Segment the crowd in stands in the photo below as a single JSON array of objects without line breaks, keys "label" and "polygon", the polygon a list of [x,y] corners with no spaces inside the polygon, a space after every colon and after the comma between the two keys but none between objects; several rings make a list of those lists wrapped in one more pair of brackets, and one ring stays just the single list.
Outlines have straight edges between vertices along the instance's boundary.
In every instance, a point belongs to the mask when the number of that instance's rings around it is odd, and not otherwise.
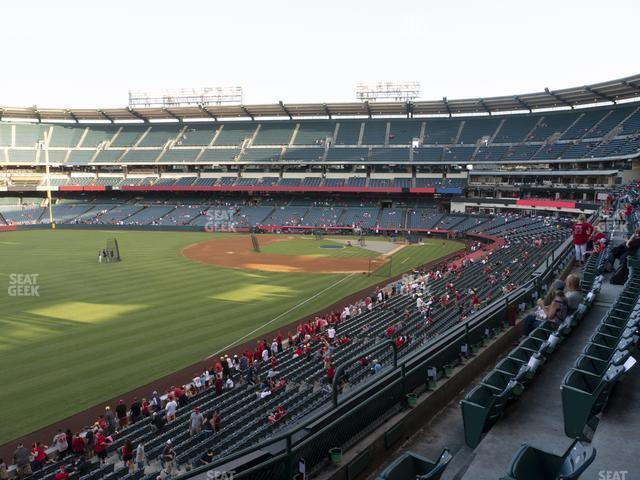
[{"label": "crowd in stands", "polygon": [[[122,399],[112,409],[110,405],[82,431],[61,431],[52,439],[51,448],[38,443],[25,454],[23,445],[17,448],[13,459],[20,477],[40,468],[48,462],[63,460],[64,472],[68,473],[82,468],[85,463],[104,463],[111,456],[131,472],[144,469],[147,464],[144,439],[134,442],[128,437],[122,442],[131,426],[144,421],[150,423],[153,434],[158,437],[179,422],[185,422],[184,428],[191,437],[216,435],[224,425],[224,412],[214,406],[203,409],[189,405],[205,392],[219,397],[232,390],[243,389],[247,396],[266,401],[277,396],[278,392],[288,390],[291,381],[279,368],[283,358],[298,359],[308,365],[321,366],[324,376],[317,388],[327,395],[335,385],[340,393],[347,391],[354,383],[353,377],[379,374],[387,366],[382,359],[363,356],[337,378],[334,359],[341,350],[349,347],[354,340],[348,326],[373,311],[390,314],[393,321],[385,326],[382,337],[393,341],[400,353],[420,344],[423,332],[437,325],[445,317],[464,321],[501,293],[507,293],[518,287],[517,272],[529,271],[537,266],[536,261],[556,240],[547,225],[547,229],[533,234],[534,241],[529,244],[519,238],[517,228],[503,230],[506,242],[495,251],[477,260],[465,255],[456,262],[443,262],[431,268],[419,269],[387,286],[374,288],[371,294],[336,311],[329,312],[299,325],[296,330],[257,341],[254,349],[238,354],[221,356],[204,371],[194,375],[188,384],[169,387],[163,392],[153,391],[149,397],[134,400],[128,406]],[[175,445],[168,438],[160,456],[162,467],[158,477],[167,478],[177,470]],[[290,416],[287,404],[278,400],[266,413],[263,424],[276,427]],[[471,269],[480,271],[482,288],[465,284],[465,273]],[[207,463],[219,454],[213,449],[206,449],[199,461]],[[467,253],[471,254],[487,248],[483,243],[470,242]],[[366,337],[372,327],[365,323],[357,334]],[[396,297],[410,300],[401,308],[397,307]],[[191,408],[189,418],[177,414]]]}]

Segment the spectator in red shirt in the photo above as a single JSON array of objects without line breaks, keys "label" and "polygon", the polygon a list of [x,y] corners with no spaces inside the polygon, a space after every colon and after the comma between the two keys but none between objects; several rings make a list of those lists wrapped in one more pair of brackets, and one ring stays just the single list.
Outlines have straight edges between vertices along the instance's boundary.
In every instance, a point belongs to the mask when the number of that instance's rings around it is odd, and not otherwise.
[{"label": "spectator in red shirt", "polygon": [[59,470],[54,476],[54,480],[66,480],[69,478],[69,474],[67,473],[64,465],[62,465]]},{"label": "spectator in red shirt", "polygon": [[214,410],[212,421],[215,432],[219,432],[220,428],[221,420],[221,416],[219,410]]},{"label": "spectator in red shirt", "polygon": [[471,302],[472,308],[476,309],[476,310],[480,308],[480,303],[478,295],[474,292],[471,296]]},{"label": "spectator in red shirt", "polygon": [[33,457],[33,470],[37,471],[42,469],[47,459],[46,448],[42,443],[38,442],[33,444],[32,448],[31,453]]},{"label": "spectator in red shirt", "polygon": [[326,371],[327,377],[327,379],[329,383],[332,383],[335,373],[334,367],[331,365],[330,364]]},{"label": "spectator in red shirt", "polygon": [[77,432],[73,437],[72,442],[71,444],[73,453],[78,456],[82,456],[84,449],[84,442],[83,440]]},{"label": "spectator in red shirt", "polygon": [[132,464],[133,456],[134,451],[132,443],[130,439],[127,439],[124,445],[121,450],[122,458],[125,466],[131,470],[133,463]]},{"label": "spectator in red shirt", "polygon": [[99,461],[104,464],[106,463],[107,450],[106,439],[103,433],[103,429],[99,429],[94,438],[94,451],[96,455],[100,460]]},{"label": "spectator in red shirt", "polygon": [[106,430],[108,426],[106,421],[102,415],[99,415],[97,420],[96,423],[96,424],[99,429]]},{"label": "spectator in red shirt", "polygon": [[587,244],[589,239],[593,233],[593,226],[587,222],[585,217],[582,213],[578,218],[577,223],[573,225],[573,242],[575,250],[576,261],[582,264],[584,261],[587,248]]}]

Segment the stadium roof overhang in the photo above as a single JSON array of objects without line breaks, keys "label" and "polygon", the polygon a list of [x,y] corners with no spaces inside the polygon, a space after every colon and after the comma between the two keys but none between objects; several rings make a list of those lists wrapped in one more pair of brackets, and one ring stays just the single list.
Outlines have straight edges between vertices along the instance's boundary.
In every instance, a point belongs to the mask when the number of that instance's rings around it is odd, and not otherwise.
[{"label": "stadium roof overhang", "polygon": [[617,103],[622,100],[640,99],[640,74],[628,77],[595,84],[557,90],[544,89],[540,92],[520,95],[452,100],[445,97],[440,100],[404,102],[357,102],[335,103],[284,103],[253,105],[216,105],[160,108],[62,109],[30,107],[24,108],[0,107],[0,119],[11,120],[90,122],[124,122],[175,121],[232,119],[283,118],[291,119],[321,117],[325,118],[342,117],[390,117],[399,116],[414,117],[448,115],[490,114],[504,112],[530,112],[536,110],[572,108],[579,106]]}]

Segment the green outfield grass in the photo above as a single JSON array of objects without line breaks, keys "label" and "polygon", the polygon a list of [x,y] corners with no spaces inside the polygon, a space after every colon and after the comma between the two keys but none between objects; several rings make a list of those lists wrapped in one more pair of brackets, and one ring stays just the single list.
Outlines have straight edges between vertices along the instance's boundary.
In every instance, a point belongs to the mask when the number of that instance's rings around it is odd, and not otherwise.
[{"label": "green outfield grass", "polygon": [[[382,280],[376,276],[294,273],[275,273],[222,268],[188,260],[180,254],[185,246],[212,238],[212,234],[189,232],[156,232],[76,230],[33,230],[0,233],[0,400],[0,445],[4,443],[190,365],[238,341],[240,337],[254,338],[319,310],[350,294]],[[390,274],[395,275],[458,250],[463,245],[457,242],[434,240],[425,245],[407,247],[394,254]],[[11,296],[9,286],[18,279],[14,274],[36,274],[38,296]],[[109,237],[117,237],[124,262],[98,265],[97,252]],[[329,250],[318,249],[314,241],[305,241],[322,254],[343,255],[347,249]],[[370,255],[369,251],[352,247],[351,254]]]}]

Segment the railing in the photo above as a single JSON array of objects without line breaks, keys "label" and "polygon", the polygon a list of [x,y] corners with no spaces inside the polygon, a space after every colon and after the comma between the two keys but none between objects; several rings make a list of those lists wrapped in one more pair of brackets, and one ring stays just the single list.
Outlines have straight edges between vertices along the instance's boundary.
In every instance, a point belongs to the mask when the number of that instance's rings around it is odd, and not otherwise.
[{"label": "railing", "polygon": [[[243,470],[235,472],[233,479],[292,479],[300,458],[304,458],[307,470],[327,459],[329,448],[349,445],[374,428],[391,414],[402,406],[407,394],[428,383],[427,369],[433,367],[442,371],[446,365],[459,359],[462,344],[469,345],[482,339],[487,329],[496,329],[508,321],[510,309],[522,303],[529,303],[542,294],[542,287],[568,266],[572,258],[572,240],[568,239],[559,246],[532,275],[526,283],[507,295],[498,299],[464,322],[457,324],[422,348],[398,360],[394,343],[394,366],[383,370],[369,381],[349,392],[339,402],[335,385],[333,391],[333,402],[287,431],[207,465],[195,469],[179,478],[216,478],[212,472],[228,472],[238,465]],[[254,460],[252,464],[242,466],[242,458],[251,454],[255,458],[261,453],[265,460]],[[367,353],[387,348],[389,340],[370,347]],[[338,368],[335,378],[339,378],[345,364]]]}]

